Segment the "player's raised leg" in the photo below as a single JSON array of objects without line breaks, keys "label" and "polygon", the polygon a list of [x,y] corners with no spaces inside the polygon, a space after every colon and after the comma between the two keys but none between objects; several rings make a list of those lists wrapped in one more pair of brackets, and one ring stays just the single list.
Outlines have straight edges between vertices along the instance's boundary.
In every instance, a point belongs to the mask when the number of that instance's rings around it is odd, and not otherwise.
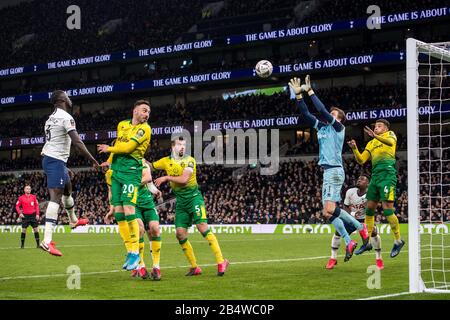
[{"label": "player's raised leg", "polygon": [[[139,251],[139,225],[135,213],[135,207],[131,205],[124,205],[123,207],[126,221],[128,226],[131,251],[130,256],[128,261],[127,270],[134,270],[138,265],[140,260]],[[137,196],[137,187],[136,189],[136,198]]]},{"label": "player's raised leg", "polygon": [[85,225],[89,223],[89,220],[84,218],[78,218],[74,211],[74,200],[72,196],[72,187],[71,183],[69,183],[65,185],[65,186],[62,198],[62,202],[63,206],[67,213],[69,220],[70,227],[73,229],[77,228],[76,227]]},{"label": "player's raised leg", "polygon": [[[340,168],[331,168],[325,169],[324,176],[323,195],[323,199],[332,201],[337,204],[342,200],[340,195],[342,186],[344,182],[345,173],[343,169],[339,167]],[[340,219],[344,222],[344,226],[352,227],[352,230],[357,230],[359,233],[364,244],[368,243],[369,239],[369,234],[366,225],[359,222],[355,217],[350,214],[344,209],[336,205],[334,206],[328,206],[327,215],[331,214]],[[334,211],[330,211],[334,209]],[[345,206],[345,200],[344,203]]]},{"label": "player's raised leg", "polygon": [[131,183],[123,183],[126,176],[113,172],[111,183],[111,197],[114,208],[114,213],[119,226],[119,232],[127,249],[127,255],[124,263],[122,269],[130,271],[136,269],[140,261],[139,250],[139,225],[135,213],[135,206],[137,199],[137,187]]},{"label": "player's raised leg", "polygon": [[394,244],[390,256],[392,258],[396,257],[400,252],[402,248],[405,244],[405,241],[401,239],[399,222],[397,217],[395,214],[394,203],[390,201],[383,201],[382,203],[383,209],[383,213],[390,224],[391,230],[394,236]]},{"label": "player's raised leg", "polygon": [[46,156],[43,157],[43,168],[47,178],[47,185],[50,196],[50,200],[48,203],[45,215],[45,225],[44,238],[40,245],[41,248],[53,255],[58,256],[62,256],[61,252],[55,247],[56,243],[52,241],[52,237],[55,225],[57,224],[58,215],[60,206],[59,204],[62,198],[66,185],[70,184],[70,178],[64,162],[58,159]]},{"label": "player's raised leg", "polygon": [[72,107],[72,102],[64,91],[56,90],[51,94],[51,102],[55,107],[54,111],[49,117],[45,124],[46,142],[42,150],[41,155],[43,155],[42,165],[47,178],[47,185],[50,195],[50,201],[47,206],[44,239],[41,243],[41,248],[53,255],[61,256],[61,252],[55,248],[55,244],[52,240],[53,229],[57,222],[59,209],[59,205],[64,193],[66,196],[64,206],[73,206],[73,202],[68,191],[73,189],[72,188],[66,163],[70,154],[70,147],[72,143],[96,168],[100,165],[87,149],[77,133],[74,118],[66,111]]}]

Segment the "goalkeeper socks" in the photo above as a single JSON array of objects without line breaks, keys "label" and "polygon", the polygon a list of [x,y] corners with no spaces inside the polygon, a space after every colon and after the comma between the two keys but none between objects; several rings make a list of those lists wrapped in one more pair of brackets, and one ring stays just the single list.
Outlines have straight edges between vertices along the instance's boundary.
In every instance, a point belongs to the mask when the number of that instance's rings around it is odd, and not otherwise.
[{"label": "goalkeeper socks", "polygon": [[144,256],[144,252],[145,244],[144,239],[145,238],[141,237],[139,239],[139,252],[140,258],[139,267],[145,267]]},{"label": "goalkeeper socks", "polygon": [[160,259],[160,254],[162,242],[161,241],[161,237],[152,237],[151,240],[151,252],[153,264],[153,267],[159,269]]},{"label": "goalkeeper socks", "polygon": [[340,246],[341,241],[341,237],[335,234],[334,234],[332,238],[331,245],[331,258],[336,259],[337,259],[337,253]]},{"label": "goalkeeper socks", "polygon": [[192,268],[196,268],[198,266],[196,260],[194,253],[193,248],[190,243],[187,237],[184,239],[179,241],[179,243],[185,255],[192,267]]},{"label": "goalkeeper socks", "polygon": [[25,240],[26,236],[26,233],[23,233],[22,231],[21,236],[21,247],[25,246],[24,245]]},{"label": "goalkeeper socks", "polygon": [[355,227],[358,231],[362,230],[363,228],[362,224],[358,221],[352,216],[344,210],[338,207],[337,206],[333,214],[333,215],[340,218],[344,222]]},{"label": "goalkeeper socks", "polygon": [[130,236],[131,252],[135,254],[139,254],[139,225],[135,214],[130,214],[132,215],[126,215],[125,217],[127,221]]},{"label": "goalkeeper socks", "polygon": [[334,216],[330,216],[332,217],[329,219],[335,228],[338,233],[343,237],[346,244],[347,245],[350,243],[351,239],[346,229],[345,228],[343,221],[341,219]]},{"label": "goalkeeper socks", "polygon": [[50,243],[52,240],[52,236],[54,228],[57,223],[59,204],[55,202],[49,201],[46,211],[45,215],[46,217],[45,221],[44,242],[46,244]]},{"label": "goalkeeper socks", "polygon": [[374,237],[372,237],[370,238],[371,244],[375,251],[376,255],[376,259],[381,259],[381,238],[378,234]]},{"label": "goalkeeper socks", "polygon": [[366,224],[369,236],[371,236],[372,233],[374,228],[375,223],[375,219],[374,214],[375,216],[375,210],[366,208],[365,211],[365,224]]},{"label": "goalkeeper socks", "polygon": [[396,243],[400,243],[400,231],[399,222],[397,217],[394,213],[394,209],[384,209],[383,212],[390,225],[392,232],[393,232]]},{"label": "goalkeeper socks", "polygon": [[209,242],[209,245],[215,256],[216,262],[219,264],[223,263],[224,259],[222,255],[222,253],[216,237],[209,229],[204,233],[202,234],[205,239]]},{"label": "goalkeeper socks", "polygon": [[74,201],[72,196],[67,196],[63,195],[62,197],[62,201],[63,205],[67,212],[69,220],[71,224],[76,224],[78,221],[78,219],[75,213],[74,212]]},{"label": "goalkeeper socks", "polygon": [[34,233],[37,246],[39,246],[40,240],[39,232],[36,232]]},{"label": "goalkeeper socks", "polygon": [[115,218],[118,224],[119,233],[123,241],[126,248],[127,252],[131,252],[131,245],[130,238],[127,221],[126,221],[124,213],[118,212],[116,213],[115,214]]}]

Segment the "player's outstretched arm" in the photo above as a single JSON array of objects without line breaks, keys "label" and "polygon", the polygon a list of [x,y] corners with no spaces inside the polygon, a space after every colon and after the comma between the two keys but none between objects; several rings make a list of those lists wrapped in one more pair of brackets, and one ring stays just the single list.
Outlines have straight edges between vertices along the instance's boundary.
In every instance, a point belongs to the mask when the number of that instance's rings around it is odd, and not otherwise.
[{"label": "player's outstretched arm", "polygon": [[310,83],[310,77],[308,74],[305,79],[305,83],[302,87],[303,90],[307,92],[311,99],[316,109],[323,118],[329,123],[333,125],[333,126],[338,132],[344,129],[344,127],[340,122],[336,120],[326,108],[324,104],[322,102],[317,96],[313,90]]},{"label": "player's outstretched arm", "polygon": [[365,126],[364,131],[371,137],[376,139],[384,144],[388,145],[390,147],[394,146],[396,142],[396,138],[394,134],[390,135],[387,137],[382,137],[376,134],[375,133],[372,129],[367,126]]},{"label": "player's outstretched arm", "polygon": [[349,146],[352,150],[354,154],[356,161],[361,165],[368,161],[370,158],[370,152],[366,149],[362,152],[364,153],[360,153],[356,144],[355,140],[351,139],[353,140],[348,141],[348,144]]},{"label": "player's outstretched arm", "polygon": [[143,172],[142,176],[141,185],[147,185],[147,186],[149,190],[157,199],[161,197],[162,196],[162,192],[156,187],[153,181],[150,167],[149,162],[144,159],[145,165],[144,164],[145,170],[144,169]]},{"label": "player's outstretched arm", "polygon": [[164,176],[156,179],[154,184],[158,187],[163,183],[167,182],[171,182],[176,183],[182,185],[186,185],[191,177],[193,173],[193,171],[188,169],[189,168],[185,168],[183,171],[181,176]]},{"label": "player's outstretched arm", "polygon": [[130,154],[138,147],[139,143],[132,139],[126,143],[122,143],[118,145],[117,144],[113,146],[104,145],[104,144],[97,145],[97,148],[100,153],[104,153],[125,154]]},{"label": "player's outstretched arm", "polygon": [[303,99],[302,93],[302,89],[300,83],[300,79],[298,78],[292,78],[288,84],[291,89],[292,89],[296,96],[296,104],[301,114],[309,125],[315,127],[317,126],[319,122],[318,120],[315,116],[310,113]]},{"label": "player's outstretched arm", "polygon": [[88,159],[90,160],[95,167],[98,167],[99,165],[97,161],[91,154],[88,150],[83,142],[80,138],[78,133],[76,130],[72,130],[68,133],[74,146],[76,147],[76,149]]}]

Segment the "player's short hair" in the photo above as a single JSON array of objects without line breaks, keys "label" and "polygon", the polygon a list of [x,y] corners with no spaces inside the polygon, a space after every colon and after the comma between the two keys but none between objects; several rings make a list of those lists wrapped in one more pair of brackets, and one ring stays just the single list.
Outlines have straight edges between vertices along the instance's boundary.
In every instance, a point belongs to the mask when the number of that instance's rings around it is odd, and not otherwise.
[{"label": "player's short hair", "polygon": [[60,101],[63,102],[67,102],[67,100],[65,98],[66,94],[67,95],[65,91],[61,90],[56,90],[52,92],[50,99],[50,103],[53,105]]},{"label": "player's short hair", "polygon": [[389,130],[390,128],[390,124],[388,120],[384,119],[379,119],[375,121],[377,122],[375,123],[383,123]]},{"label": "player's short hair", "polygon": [[342,122],[343,124],[346,120],[345,112],[341,109],[337,107],[333,107],[330,109],[330,113],[331,112],[335,110],[338,112],[338,116],[339,116],[341,124]]},{"label": "player's short hair", "polygon": [[370,179],[369,175],[368,175],[364,173],[362,174],[360,174],[359,177],[365,177],[369,182],[370,180]]},{"label": "player's short hair", "polygon": [[148,106],[150,109],[151,105],[150,107],[150,102],[147,100],[142,99],[138,100],[134,103],[133,110],[138,106],[143,104]]},{"label": "player's short hair", "polygon": [[184,137],[182,136],[175,136],[171,141],[171,146],[175,146],[175,144],[177,140],[182,141],[184,141]]}]

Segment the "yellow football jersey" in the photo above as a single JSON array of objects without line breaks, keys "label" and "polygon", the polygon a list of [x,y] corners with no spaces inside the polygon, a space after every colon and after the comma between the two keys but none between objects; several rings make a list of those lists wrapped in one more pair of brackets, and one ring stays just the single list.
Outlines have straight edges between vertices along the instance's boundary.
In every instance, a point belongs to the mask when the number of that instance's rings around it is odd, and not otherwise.
[{"label": "yellow football jersey", "polygon": [[174,159],[171,155],[166,157],[162,158],[157,161],[152,163],[153,168],[160,170],[165,170],[168,176],[181,176],[185,168],[191,168],[193,171],[193,173],[188,181],[186,185],[181,185],[176,183],[170,182],[170,186],[175,194],[176,195],[189,195],[198,192],[198,185],[196,177],[196,162],[194,158],[190,156],[185,156],[178,160]]},{"label": "yellow football jersey", "polygon": [[150,143],[151,135],[151,128],[147,122],[141,124],[133,125],[131,120],[124,120],[119,123],[117,127],[117,137],[115,145],[116,146],[120,147],[120,144],[126,143],[133,139],[138,145],[134,151],[130,154],[115,154],[113,158],[112,167],[113,170],[124,171],[140,169],[142,168],[142,160],[147,149]]},{"label": "yellow football jersey", "polygon": [[396,158],[395,158],[397,138],[393,131],[388,131],[380,135],[380,137],[390,139],[393,141],[393,145],[389,146],[381,142],[375,138],[368,142],[365,149],[370,153],[372,164],[372,171],[375,172],[388,169],[395,169]]},{"label": "yellow football jersey", "polygon": [[105,173],[105,179],[108,186],[111,186],[112,184],[112,172],[114,172],[110,169],[108,169]]}]

